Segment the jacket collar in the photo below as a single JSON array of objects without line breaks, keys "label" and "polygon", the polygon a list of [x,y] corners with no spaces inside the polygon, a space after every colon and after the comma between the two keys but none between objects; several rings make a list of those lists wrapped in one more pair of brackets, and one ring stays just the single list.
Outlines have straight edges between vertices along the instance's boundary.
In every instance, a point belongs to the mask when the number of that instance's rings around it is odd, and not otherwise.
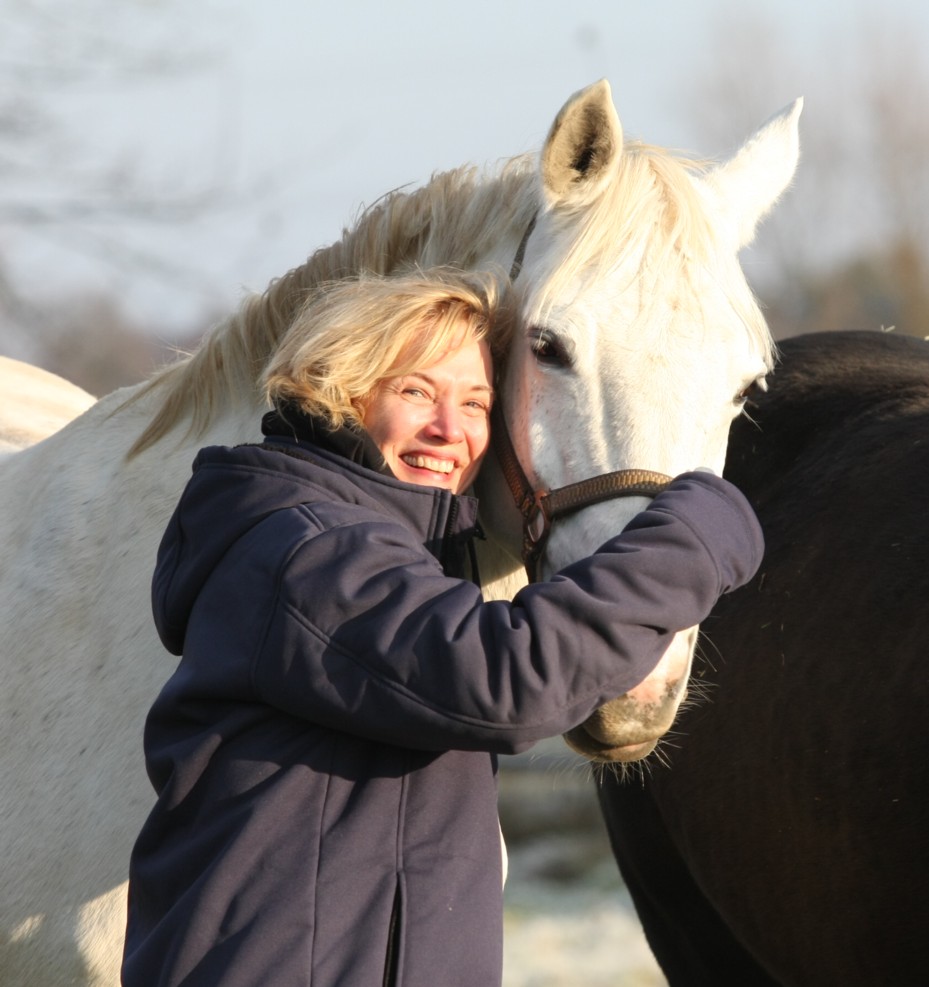
[{"label": "jacket collar", "polygon": [[345,426],[333,429],[321,419],[308,415],[294,402],[284,402],[279,408],[264,415],[262,419],[262,434],[268,437],[286,436],[333,452],[347,460],[387,476],[394,476],[375,443],[364,429]]},{"label": "jacket collar", "polygon": [[387,509],[401,514],[408,525],[420,535],[427,550],[437,558],[447,574],[458,576],[469,574],[473,581],[480,584],[472,539],[485,537],[477,520],[477,502],[473,497],[453,494],[439,488],[409,484],[396,478],[367,431],[346,426],[333,430],[323,420],[307,415],[294,403],[285,403],[282,407],[263,416],[262,427],[266,447],[301,458],[309,458],[317,465],[353,477]]}]

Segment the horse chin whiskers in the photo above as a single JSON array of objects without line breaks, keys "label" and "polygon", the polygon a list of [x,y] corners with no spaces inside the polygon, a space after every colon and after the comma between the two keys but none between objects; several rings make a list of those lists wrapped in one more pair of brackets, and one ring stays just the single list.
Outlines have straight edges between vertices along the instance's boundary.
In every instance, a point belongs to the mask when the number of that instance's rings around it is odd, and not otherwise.
[{"label": "horse chin whiskers", "polygon": [[552,774],[559,778],[569,778],[579,776],[588,781],[594,774],[595,763],[587,760],[574,754],[571,750],[566,748],[564,755],[555,759],[551,766]]},{"label": "horse chin whiskers", "polygon": [[637,783],[644,786],[646,777],[651,775],[654,769],[659,766],[664,769],[670,769],[672,765],[671,750],[679,748],[678,738],[683,736],[670,731],[659,739],[654,749],[645,757],[635,761],[589,761],[591,776],[596,784],[600,785],[606,777],[610,776],[622,784],[630,784]]},{"label": "horse chin whiskers", "polygon": [[600,786],[606,778],[610,776],[621,784],[629,784],[637,781],[644,786],[646,772],[651,773],[651,766],[647,757],[638,761],[626,762],[613,761],[609,762],[591,762],[592,776],[596,784]]},{"label": "horse chin whiskers", "polygon": [[560,754],[554,753],[549,749],[544,752],[533,752],[528,755],[528,760],[533,769],[544,773],[553,778],[569,778],[579,776],[588,780],[592,777],[592,770],[595,766],[595,762],[590,761],[565,744],[563,750]]},{"label": "horse chin whiskers", "polygon": [[559,772],[562,777],[580,777],[587,782],[597,779],[597,770],[598,766],[597,762],[589,761],[583,758],[572,757],[568,757],[560,765]]},{"label": "horse chin whiskers", "polygon": [[679,739],[685,735],[669,730],[659,741],[649,758],[644,759],[643,766],[650,771],[656,764],[669,770],[672,766],[672,750],[680,749],[681,745]]},{"label": "horse chin whiskers", "polygon": [[678,716],[681,711],[691,709],[712,702],[714,693],[717,683],[704,677],[707,670],[715,673],[716,667],[704,648],[704,644],[709,645],[718,655],[718,650],[706,637],[701,636],[698,642],[694,657],[694,665],[688,683],[687,691],[678,708]]},{"label": "horse chin whiskers", "polygon": [[694,679],[689,683],[687,694],[678,707],[678,716],[681,711],[691,709],[705,705],[711,701],[716,684],[708,681]]},{"label": "horse chin whiskers", "polygon": [[[722,657],[719,649],[712,639],[701,632],[696,640],[694,654],[694,663],[700,662],[708,667],[711,671],[716,672],[717,668],[713,661],[707,653],[707,649],[712,649],[717,659]],[[692,668],[692,674],[696,671]]]}]

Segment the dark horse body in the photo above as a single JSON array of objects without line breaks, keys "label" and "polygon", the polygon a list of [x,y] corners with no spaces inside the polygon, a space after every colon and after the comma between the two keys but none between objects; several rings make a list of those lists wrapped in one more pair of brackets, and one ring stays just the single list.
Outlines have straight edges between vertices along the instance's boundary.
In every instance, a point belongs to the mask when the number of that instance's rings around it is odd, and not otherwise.
[{"label": "dark horse body", "polygon": [[670,751],[670,767],[654,764],[641,781],[603,780],[600,800],[618,862],[636,903],[647,937],[672,987],[787,985],[791,987],[910,987],[929,983],[929,342],[887,333],[828,333],[787,339],[769,390],[733,429],[725,474],[749,495],[766,530],[766,558],[755,581],[723,601],[703,626],[709,698],[680,713],[679,748]]}]

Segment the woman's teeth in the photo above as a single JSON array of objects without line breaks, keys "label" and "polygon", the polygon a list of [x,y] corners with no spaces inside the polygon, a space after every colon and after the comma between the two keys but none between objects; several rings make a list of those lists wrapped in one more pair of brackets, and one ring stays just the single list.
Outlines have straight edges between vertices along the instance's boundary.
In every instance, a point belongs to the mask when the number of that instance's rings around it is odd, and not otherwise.
[{"label": "woman's teeth", "polygon": [[448,460],[441,460],[419,455],[417,456],[402,456],[401,459],[408,465],[415,468],[427,469],[431,471],[447,474],[451,473],[454,468],[454,463]]}]

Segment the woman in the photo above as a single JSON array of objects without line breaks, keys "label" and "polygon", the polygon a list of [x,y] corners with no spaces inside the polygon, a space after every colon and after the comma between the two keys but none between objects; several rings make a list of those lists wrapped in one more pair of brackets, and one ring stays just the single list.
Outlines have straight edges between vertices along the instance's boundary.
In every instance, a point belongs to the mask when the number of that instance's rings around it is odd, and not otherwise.
[{"label": "woman", "polygon": [[154,613],[163,642],[183,660],[150,711],[145,733],[146,764],[159,798],[132,852],[124,979],[126,985],[378,987],[489,987],[500,982],[502,963],[502,881],[496,810],[496,759],[578,725],[599,705],[629,690],[651,671],[675,631],[700,622],[720,594],[748,580],[761,560],[758,522],[741,495],[723,480],[704,473],[682,476],[621,534],[554,580],[526,587],[512,602],[483,602],[469,572],[467,547],[476,530],[476,505],[466,492],[487,449],[493,388],[490,341],[505,342],[508,320],[490,282],[441,270],[424,276],[337,285],[311,300],[267,375],[267,394],[276,410],[265,417],[263,445],[204,449],[162,541],[153,584]]}]

